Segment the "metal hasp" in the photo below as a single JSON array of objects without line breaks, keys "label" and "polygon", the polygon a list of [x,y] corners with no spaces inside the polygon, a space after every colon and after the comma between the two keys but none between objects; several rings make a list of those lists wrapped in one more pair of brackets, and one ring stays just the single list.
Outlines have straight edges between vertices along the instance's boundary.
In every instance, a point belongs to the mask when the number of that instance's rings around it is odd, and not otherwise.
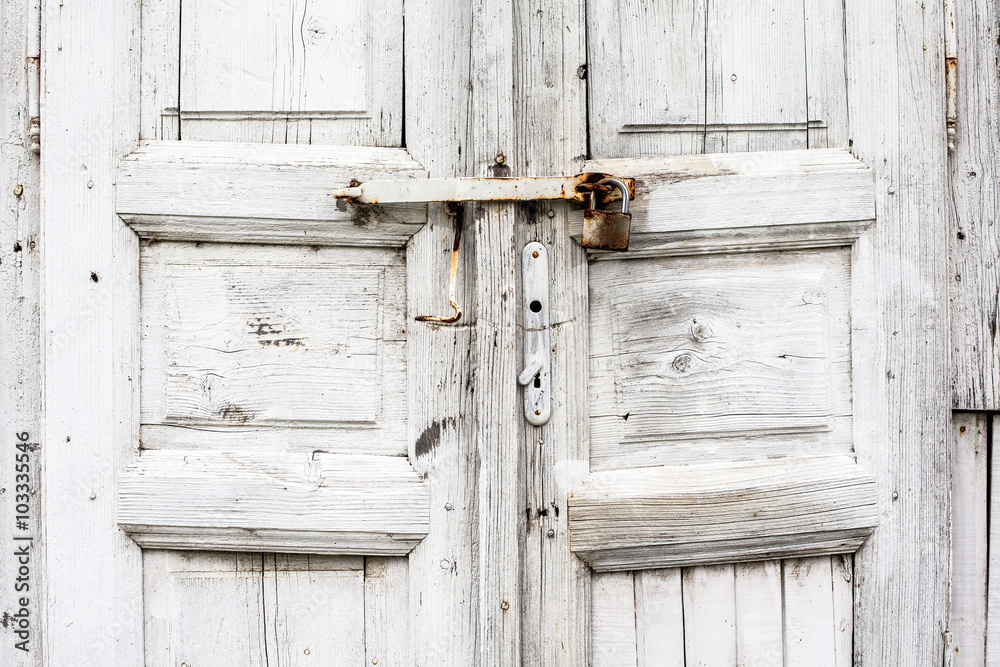
[{"label": "metal hasp", "polygon": [[518,377],[518,381],[524,388],[524,407],[527,421],[536,426],[544,425],[550,419],[550,358],[549,335],[548,270],[547,252],[545,246],[537,242],[531,242],[525,246],[522,254],[523,306],[523,356],[525,368]]},{"label": "metal hasp", "polygon": [[[413,180],[373,181],[362,183],[352,182],[349,187],[336,189],[332,192],[335,198],[350,199],[359,204],[381,204],[435,202],[566,200],[587,203],[595,189],[601,192],[602,200],[606,202],[621,199],[617,188],[596,184],[613,177],[606,173],[585,173],[568,177],[480,178],[452,178]],[[634,198],[634,181],[630,179],[613,179],[623,184],[630,198]]]},{"label": "metal hasp", "polygon": [[591,191],[590,196],[590,206],[584,213],[582,240],[583,247],[596,250],[627,251],[629,246],[629,239],[631,220],[631,215],[629,211],[629,186],[620,179],[612,178],[606,178],[597,182],[596,186],[609,185],[614,186],[614,190],[622,192],[622,208],[621,212],[604,211],[597,208],[597,190]]}]

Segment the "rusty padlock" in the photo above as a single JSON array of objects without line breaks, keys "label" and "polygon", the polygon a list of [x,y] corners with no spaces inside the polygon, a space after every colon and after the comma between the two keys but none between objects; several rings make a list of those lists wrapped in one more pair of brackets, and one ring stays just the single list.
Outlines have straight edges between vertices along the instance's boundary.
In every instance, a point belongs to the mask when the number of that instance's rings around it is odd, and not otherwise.
[{"label": "rusty padlock", "polygon": [[607,211],[596,209],[596,191],[590,191],[590,205],[584,212],[582,246],[589,249],[602,250],[624,251],[628,250],[631,219],[629,211],[629,203],[630,193],[628,187],[623,181],[613,178],[607,178],[597,181],[597,185],[610,184],[618,188],[622,194],[622,212]]}]

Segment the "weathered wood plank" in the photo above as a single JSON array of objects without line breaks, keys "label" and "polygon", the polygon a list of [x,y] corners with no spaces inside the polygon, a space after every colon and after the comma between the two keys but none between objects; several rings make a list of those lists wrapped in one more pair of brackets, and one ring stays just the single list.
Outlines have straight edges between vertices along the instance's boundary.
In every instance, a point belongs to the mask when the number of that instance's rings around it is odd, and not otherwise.
[{"label": "weathered wood plank", "polygon": [[997,73],[1000,54],[996,34],[997,3],[992,0],[971,0],[953,3],[955,52],[958,62],[956,137],[950,163],[948,208],[949,294],[951,331],[952,405],[959,410],[1000,410],[1000,346],[997,341],[997,330],[1000,320],[997,305],[1000,288],[1000,241],[995,222],[1000,211],[1000,166],[997,159],[1000,154],[1000,80]]},{"label": "weathered wood plank", "polygon": [[330,191],[355,179],[427,177],[422,168],[402,149],[343,146],[277,146],[203,141],[181,142],[147,142],[122,162],[117,175],[117,211],[143,238],[244,243],[291,243],[305,245],[347,245],[402,246],[426,221],[426,204],[360,206],[332,198]]},{"label": "weathered wood plank", "polygon": [[590,641],[593,667],[630,667],[637,664],[637,639],[634,583],[633,574],[629,572],[614,572],[595,574],[592,581],[592,612]]},{"label": "weathered wood plank", "polygon": [[370,557],[365,559],[365,626],[366,664],[379,665],[383,667],[406,667],[413,664],[411,658],[411,636],[408,569],[407,558],[390,558]]},{"label": "weathered wood plank", "polygon": [[635,571],[635,613],[637,632],[638,667],[684,667],[684,617],[681,575],[681,568]]},{"label": "weathered wood plank", "polygon": [[181,40],[181,0],[141,0],[141,21],[140,138],[144,140],[180,140],[180,130],[178,110],[179,96],[179,76]]},{"label": "weathered wood plank", "polygon": [[945,218],[946,146],[942,36],[944,24],[941,4],[882,0],[845,1],[849,114],[854,152],[874,169],[877,223],[855,243],[852,271],[855,300],[852,317],[855,442],[859,463],[872,472],[877,484],[879,527],[855,557],[855,662],[862,665],[939,664],[942,658],[942,636],[947,624],[950,415],[948,346],[947,227]]},{"label": "weathered wood plank", "polygon": [[691,667],[709,667],[721,665],[737,665],[735,578],[733,565],[713,565],[683,569],[683,600],[685,625],[684,629],[686,666]]},{"label": "weathered wood plank", "polygon": [[784,635],[786,664],[832,667],[836,665],[836,648],[835,644],[836,628],[834,612],[831,557],[787,559],[782,567],[785,611],[785,622]]},{"label": "weathered wood plank", "polygon": [[1000,522],[995,519],[1000,516],[1000,495],[997,491],[1000,487],[1000,439],[1000,416],[993,415],[991,448],[990,477],[989,483],[991,491],[988,511],[990,519],[990,527],[988,547],[989,554],[988,559],[987,592],[986,664],[991,665],[1000,663]]},{"label": "weathered wood plank", "polygon": [[[734,585],[737,664],[741,667],[764,667],[785,664],[783,639],[788,620],[784,611],[784,603],[782,579],[782,562],[773,560],[753,563],[738,563],[734,565],[735,581]],[[790,661],[786,664],[797,664]]]},{"label": "weathered wood plank", "polygon": [[225,0],[186,0],[180,18],[180,120],[184,139],[220,141],[249,141],[266,143],[400,146],[402,141],[403,35],[403,0],[315,0],[311,2],[274,3],[267,0],[250,0],[236,4]]},{"label": "weathered wood plank", "polygon": [[[409,568],[413,664],[459,667],[476,664],[478,587],[478,456],[473,424],[472,340],[476,318],[475,254],[470,226],[466,227],[459,258],[457,298],[464,311],[460,324],[448,326],[414,322],[414,316],[448,313],[448,270],[454,235],[454,220],[441,205],[429,205],[428,224],[415,234],[407,245],[408,295],[409,454],[413,466],[426,478],[431,496],[430,532],[409,556]],[[470,113],[470,57],[455,57],[455,53],[471,53],[472,3],[407,0],[405,30],[406,148],[427,170],[431,177],[474,176],[470,169],[470,128],[477,125]]]},{"label": "weathered wood plank", "polygon": [[981,413],[955,412],[953,417],[951,497],[951,550],[952,576],[949,630],[952,636],[950,661],[954,667],[984,667],[986,663],[988,532],[988,415]]},{"label": "weathered wood plank", "polygon": [[[6,527],[0,534],[0,598],[6,621],[0,631],[0,664],[18,667],[43,665],[44,571],[41,489],[42,396],[39,317],[41,249],[38,244],[40,192],[38,156],[31,151],[30,117],[39,110],[28,102],[29,94],[38,92],[38,64],[28,67],[28,59],[40,56],[40,2],[24,0],[4,0],[0,5],[0,72],[0,136],[3,140],[0,155],[0,311],[0,367],[4,369],[0,381],[0,424],[3,428],[4,450],[0,463],[0,525]],[[21,580],[19,549],[29,549],[29,581]],[[29,512],[19,511],[18,504],[27,503]]]},{"label": "weathered wood plank", "polygon": [[141,547],[212,550],[272,550],[298,553],[404,555],[428,532],[428,493],[424,484],[405,458],[395,457],[312,454],[287,454],[148,451],[120,475],[117,521]]},{"label": "weathered wood plank", "polygon": [[844,20],[844,9],[843,0],[815,0],[803,3],[805,26],[806,105],[809,123],[808,147],[812,149],[823,148],[845,148],[849,146],[849,134],[847,104],[847,85],[845,65]]},{"label": "weathered wood plank", "polygon": [[684,466],[666,466],[593,472],[569,499],[570,544],[576,553],[597,570],[624,570],[850,552],[856,550],[876,526],[875,489],[873,479],[849,457],[780,458],[770,461],[726,462]]},{"label": "weathered wood plank", "polygon": [[839,667],[851,667],[855,664],[853,654],[854,630],[853,556],[843,554],[831,557],[832,573],[833,605],[835,665]]},{"label": "weathered wood plank", "polygon": [[[851,245],[875,218],[872,172],[844,150],[825,150],[701,155],[658,158],[628,158],[588,161],[584,170],[610,173],[636,179],[636,199],[631,208],[633,217],[630,238],[630,254],[688,254]],[[578,238],[582,229],[582,212],[575,217],[570,233]],[[598,255],[615,259],[615,253]]]},{"label": "weathered wood plank", "polygon": [[46,606],[45,660],[52,665],[93,664],[123,667],[142,664],[141,551],[114,522],[118,472],[138,452],[139,398],[135,380],[139,377],[138,238],[114,212],[116,164],[135,148],[139,135],[139,86],[140,14],[138,0],[108,0],[60,5],[54,1],[45,2],[42,58],[45,65],[45,85],[42,92],[44,151],[41,168],[42,195],[41,244],[44,253],[42,346],[45,356],[43,482],[45,492]]}]

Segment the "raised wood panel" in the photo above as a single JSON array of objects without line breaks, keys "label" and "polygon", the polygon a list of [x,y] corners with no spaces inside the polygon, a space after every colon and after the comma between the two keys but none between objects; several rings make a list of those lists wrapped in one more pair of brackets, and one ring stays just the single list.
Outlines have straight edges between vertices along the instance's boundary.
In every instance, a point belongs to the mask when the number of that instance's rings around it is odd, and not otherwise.
[{"label": "raised wood panel", "polygon": [[259,453],[147,451],[119,476],[117,521],[144,548],[240,551],[274,550],[295,553],[405,555],[428,532],[429,498],[426,486],[404,457],[321,454],[272,454]]},{"label": "raised wood panel", "polygon": [[[142,252],[142,424],[227,427],[289,427],[342,425],[354,428],[351,438],[367,440],[373,449],[383,451],[393,441],[397,452],[405,452],[406,397],[405,268],[399,250],[153,243]],[[202,432],[198,438],[210,446],[214,433]]]},{"label": "raised wood panel", "polygon": [[802,458],[798,457],[748,462],[725,462],[593,472],[569,499],[570,547],[596,570],[626,570],[852,552],[870,535],[877,522],[874,481],[848,456]]},{"label": "raised wood panel", "polygon": [[[875,219],[872,171],[844,150],[816,150],[644,158],[601,159],[587,162],[584,170],[610,173],[636,179],[636,198],[631,207],[632,219],[629,255],[679,255],[851,245]],[[570,233],[579,239],[582,223],[582,212],[574,218]],[[622,258],[621,253],[593,253],[593,257]]]},{"label": "raised wood panel", "polygon": [[[179,665],[259,666],[272,665],[345,665],[374,664],[389,667],[406,665],[408,599],[405,559],[307,556],[276,554],[171,552],[152,550],[144,552],[144,571],[146,623],[146,664],[150,667],[175,667]],[[396,650],[384,650],[387,643]]]},{"label": "raised wood panel", "polygon": [[588,3],[588,69],[591,149],[597,158],[846,146],[846,77],[844,71],[844,18],[841,2],[829,0],[804,4],[795,0],[732,3],[715,0],[674,3],[617,2],[598,0]]},{"label": "raised wood panel", "polygon": [[332,188],[347,186],[351,180],[425,178],[427,173],[402,149],[337,146],[276,146],[238,143],[165,141],[145,143],[119,165],[116,192],[116,211],[144,238],[220,242],[359,246],[402,246],[426,221],[426,204],[379,206],[357,206],[331,197]]},{"label": "raised wood panel", "polygon": [[591,468],[596,470],[690,461],[747,459],[766,456],[851,452],[850,323],[850,271],[846,249],[686,258],[646,258],[591,265]]},{"label": "raised wood panel", "polygon": [[227,141],[239,140],[277,143],[399,146],[402,140],[403,8],[402,0],[323,0],[275,3],[268,0],[186,0],[180,13],[180,66],[179,79],[180,135],[185,139]]}]

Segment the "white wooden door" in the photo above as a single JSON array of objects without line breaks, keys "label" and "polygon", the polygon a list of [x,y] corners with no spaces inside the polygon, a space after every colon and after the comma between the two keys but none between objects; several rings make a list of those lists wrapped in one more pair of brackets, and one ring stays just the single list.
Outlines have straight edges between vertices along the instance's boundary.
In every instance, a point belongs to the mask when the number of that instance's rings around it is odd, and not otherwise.
[{"label": "white wooden door", "polygon": [[[46,41],[44,188],[45,316],[46,662],[55,665],[852,665],[854,573],[851,557],[885,515],[889,489],[864,464],[876,457],[875,395],[858,341],[879,328],[864,242],[877,208],[872,170],[848,152],[843,3],[630,3],[363,1],[132,0],[51,6]],[[361,207],[329,195],[352,180],[563,175],[595,170],[637,179],[631,251],[590,255],[575,241],[581,212],[568,202],[466,204],[457,296],[465,315],[455,326],[416,322],[415,316],[448,313],[448,266],[456,220],[442,204]],[[522,369],[521,250],[530,240],[547,246],[550,268],[552,418],[540,429],[525,422],[517,376]]]}]

